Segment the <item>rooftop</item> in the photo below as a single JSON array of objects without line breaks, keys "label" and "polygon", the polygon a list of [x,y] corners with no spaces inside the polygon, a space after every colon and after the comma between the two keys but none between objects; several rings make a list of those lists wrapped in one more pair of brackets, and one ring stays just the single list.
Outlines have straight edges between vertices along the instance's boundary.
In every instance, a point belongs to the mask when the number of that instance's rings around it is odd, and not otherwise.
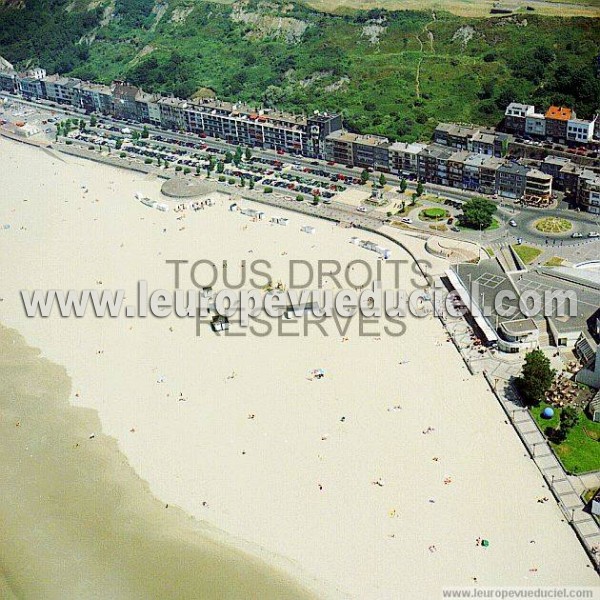
[{"label": "rooftop", "polygon": [[545,117],[549,119],[567,121],[574,117],[573,111],[569,108],[566,107],[550,106],[545,115]]},{"label": "rooftop", "polygon": [[526,176],[530,169],[518,163],[513,161],[508,161],[510,162],[505,162],[498,167],[498,171],[499,170],[505,173],[509,173],[517,175]]},{"label": "rooftop", "polygon": [[542,162],[546,164],[551,164],[560,166],[564,166],[573,162],[569,158],[560,156],[549,155],[544,158]]},{"label": "rooftop", "polygon": [[429,157],[441,159],[443,160],[448,159],[454,154],[454,151],[446,146],[441,145],[432,144],[427,146],[421,151],[420,155],[424,157]]},{"label": "rooftop", "polygon": [[504,114],[509,114],[510,111],[517,111],[526,113],[535,111],[535,106],[531,105],[512,102],[508,106]]},{"label": "rooftop", "polygon": [[523,319],[518,319],[509,321],[505,321],[501,324],[503,328],[508,334],[517,336],[538,331],[538,328],[534,320],[530,318]]},{"label": "rooftop", "polygon": [[389,144],[389,139],[381,136],[371,135],[364,135],[353,133],[343,130],[338,130],[328,135],[327,139],[370,146],[380,146]]},{"label": "rooftop", "polygon": [[457,137],[471,137],[478,133],[480,129],[479,127],[470,125],[465,125],[453,123],[439,123],[435,130],[437,132],[443,132],[449,135]]},{"label": "rooftop", "polygon": [[535,169],[529,169],[527,173],[527,177],[529,178],[533,178],[550,182],[552,181],[552,176],[534,168]]},{"label": "rooftop", "polygon": [[426,144],[418,143],[394,142],[396,143],[391,144],[389,148],[390,152],[403,152],[416,154],[425,148],[426,148]]},{"label": "rooftop", "polygon": [[475,142],[490,144],[494,144],[496,137],[495,135],[491,133],[482,132],[478,132],[472,136],[472,141]]}]

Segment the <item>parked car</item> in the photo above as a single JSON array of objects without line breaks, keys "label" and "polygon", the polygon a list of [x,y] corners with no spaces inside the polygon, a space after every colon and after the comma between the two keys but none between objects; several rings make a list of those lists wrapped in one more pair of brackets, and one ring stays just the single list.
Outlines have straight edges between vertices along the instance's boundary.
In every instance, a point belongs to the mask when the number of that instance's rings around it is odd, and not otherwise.
[{"label": "parked car", "polygon": [[588,233],[588,238],[598,238],[600,237],[600,233],[599,233],[595,231],[592,231]]},{"label": "parked car", "polygon": [[517,224],[515,220],[513,219],[512,219],[509,221],[509,225],[512,227],[517,227]]},{"label": "parked car", "polygon": [[580,232],[574,232],[571,237],[574,238],[582,238],[583,236],[584,235]]},{"label": "parked car", "polygon": [[407,217],[404,217],[400,220],[404,223],[408,224],[412,224],[412,219]]},{"label": "parked car", "polygon": [[359,206],[358,208],[357,206],[357,211],[362,213],[366,213],[367,212],[367,208],[363,206]]}]

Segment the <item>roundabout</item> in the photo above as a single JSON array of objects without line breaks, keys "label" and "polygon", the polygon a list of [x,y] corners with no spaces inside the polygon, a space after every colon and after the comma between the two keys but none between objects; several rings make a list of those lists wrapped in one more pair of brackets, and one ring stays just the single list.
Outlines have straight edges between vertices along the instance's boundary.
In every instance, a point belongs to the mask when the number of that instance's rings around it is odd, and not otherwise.
[{"label": "roundabout", "polygon": [[438,222],[443,220],[449,217],[450,213],[446,210],[441,208],[433,207],[424,209],[419,212],[419,219],[423,221],[430,222]]},{"label": "roundabout", "polygon": [[550,216],[533,221],[533,226],[537,231],[547,235],[562,235],[570,232],[574,226],[568,219]]}]

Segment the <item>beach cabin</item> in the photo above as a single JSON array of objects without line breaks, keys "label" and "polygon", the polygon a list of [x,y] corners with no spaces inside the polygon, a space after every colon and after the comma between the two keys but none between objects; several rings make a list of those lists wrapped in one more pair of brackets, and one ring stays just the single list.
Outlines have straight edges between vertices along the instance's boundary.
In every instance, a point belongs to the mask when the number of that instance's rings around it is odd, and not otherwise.
[{"label": "beach cabin", "polygon": [[358,241],[358,245],[363,248],[377,253],[385,259],[389,258],[391,254],[390,250],[378,245],[373,242],[369,241]]},{"label": "beach cabin", "polygon": [[272,217],[271,219],[271,223],[280,225],[285,226],[289,225],[289,220],[288,218],[280,217]]},{"label": "beach cabin", "polygon": [[166,204],[162,203],[157,203],[155,207],[159,210],[163,212],[168,212],[169,208],[170,207]]},{"label": "beach cabin", "polygon": [[261,211],[254,209],[249,208],[240,209],[242,214],[258,220],[260,220],[264,219],[265,215],[265,213]]},{"label": "beach cabin", "polygon": [[301,231],[305,233],[312,234],[313,234],[316,232],[316,228],[312,226],[306,225],[301,227]]},{"label": "beach cabin", "polygon": [[229,329],[230,325],[228,318],[222,315],[217,315],[212,318],[211,327],[214,332],[218,332],[225,331]]}]

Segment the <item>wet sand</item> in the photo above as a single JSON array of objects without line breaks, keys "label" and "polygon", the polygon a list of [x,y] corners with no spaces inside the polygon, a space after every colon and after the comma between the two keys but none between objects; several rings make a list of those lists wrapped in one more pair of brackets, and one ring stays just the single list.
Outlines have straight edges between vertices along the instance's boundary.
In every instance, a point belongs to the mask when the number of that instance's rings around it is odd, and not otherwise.
[{"label": "wet sand", "polygon": [[172,598],[213,600],[246,598],[307,600],[315,597],[276,570],[249,556],[232,549],[217,539],[219,533],[195,522],[181,511],[156,500],[119,451],[115,440],[102,434],[96,411],[70,405],[68,399],[71,383],[64,369],[41,357],[38,351],[27,346],[16,332],[0,326],[0,477],[3,501],[0,505],[0,599],[15,598],[49,600],[80,599],[142,600]]}]

